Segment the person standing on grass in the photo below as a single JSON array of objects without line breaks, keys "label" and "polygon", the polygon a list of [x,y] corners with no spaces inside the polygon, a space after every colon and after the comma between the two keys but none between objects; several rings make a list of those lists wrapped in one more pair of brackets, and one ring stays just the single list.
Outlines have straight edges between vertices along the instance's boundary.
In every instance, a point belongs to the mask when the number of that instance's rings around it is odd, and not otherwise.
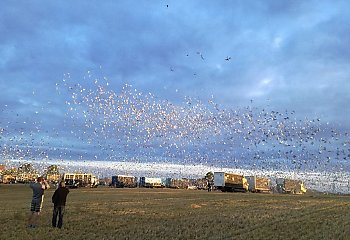
[{"label": "person standing on grass", "polygon": [[[54,203],[54,207],[52,221],[52,226],[55,227],[62,228],[63,222],[63,217],[65,208],[66,200],[67,196],[69,192],[69,189],[65,187],[65,182],[63,181],[62,180],[59,184],[59,186],[54,193],[52,197],[52,203]],[[58,218],[58,223],[57,221]]]},{"label": "person standing on grass", "polygon": [[208,192],[211,192],[212,188],[211,182],[209,180],[208,182],[207,186],[208,184],[208,190],[207,188]]},{"label": "person standing on grass", "polygon": [[31,214],[29,218],[29,227],[33,228],[37,227],[39,221],[39,217],[42,207],[44,196],[44,191],[50,187],[49,185],[43,177],[38,177],[36,182],[30,184],[30,188],[32,189],[33,193],[31,204]]}]

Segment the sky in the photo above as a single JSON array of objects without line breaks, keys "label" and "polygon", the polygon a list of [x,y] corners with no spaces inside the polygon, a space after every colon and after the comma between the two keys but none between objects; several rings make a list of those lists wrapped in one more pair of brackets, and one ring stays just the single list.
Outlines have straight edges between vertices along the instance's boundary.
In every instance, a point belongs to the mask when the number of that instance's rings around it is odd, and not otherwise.
[{"label": "sky", "polygon": [[[249,127],[227,128],[229,120],[235,112],[236,120],[248,121],[245,113],[267,113],[269,117],[277,113],[279,123],[272,125],[266,122],[263,129],[290,125],[294,132],[305,127],[322,135],[337,133],[344,141],[339,144],[345,148],[335,151],[337,147],[328,141],[337,156],[341,155],[348,166],[349,123],[350,57],[349,1],[280,1],[276,0],[254,1],[199,1],[189,0],[93,1],[1,1],[0,16],[0,115],[0,131],[1,155],[3,159],[17,158],[22,159],[88,158],[106,160],[132,158],[142,161],[156,156],[165,161],[227,165],[239,162],[243,156],[259,155],[240,142],[246,142],[246,136],[237,137],[230,148],[221,147],[227,144],[222,138],[239,133],[239,128],[250,135]],[[126,94],[133,99],[141,119],[135,118],[135,112],[125,100]],[[306,157],[301,146],[289,161],[301,161],[298,156]],[[152,137],[149,149],[135,152],[135,148],[140,148],[140,141],[144,143]],[[262,131],[254,137],[259,143],[259,151],[265,148]],[[159,116],[171,119],[159,128]],[[118,99],[131,108],[118,109]],[[122,119],[120,111],[128,111],[132,114]],[[305,133],[298,141],[304,142],[311,136]],[[197,122],[192,121],[199,111],[201,115]],[[238,144],[242,149],[236,151],[231,150]],[[278,153],[274,159],[287,158]],[[227,123],[218,123],[219,119],[225,118]],[[216,160],[207,160],[216,154]],[[343,169],[345,163],[341,163],[338,167]],[[204,153],[209,147],[211,154]],[[296,130],[296,121],[301,121]],[[207,139],[214,134],[213,141]],[[261,117],[254,120],[261,123]],[[175,152],[181,148],[181,155]],[[324,144],[316,147],[324,149]],[[273,152],[270,148],[263,152]],[[216,135],[219,128],[221,136]]]}]

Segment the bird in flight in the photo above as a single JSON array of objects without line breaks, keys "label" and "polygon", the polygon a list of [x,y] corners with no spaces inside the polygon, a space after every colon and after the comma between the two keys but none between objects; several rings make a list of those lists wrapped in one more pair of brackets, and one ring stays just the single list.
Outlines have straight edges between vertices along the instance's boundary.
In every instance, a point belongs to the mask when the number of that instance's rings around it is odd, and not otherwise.
[{"label": "bird in flight", "polygon": [[228,61],[232,58],[227,56],[225,59],[227,61]]},{"label": "bird in flight", "polygon": [[197,54],[199,54],[202,59],[203,61],[204,59],[204,58],[201,52],[198,51]]}]

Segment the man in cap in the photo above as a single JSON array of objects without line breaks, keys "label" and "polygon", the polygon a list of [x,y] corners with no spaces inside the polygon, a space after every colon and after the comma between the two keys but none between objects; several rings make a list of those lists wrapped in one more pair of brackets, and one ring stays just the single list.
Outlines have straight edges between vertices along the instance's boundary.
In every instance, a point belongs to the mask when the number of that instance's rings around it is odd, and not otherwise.
[{"label": "man in cap", "polygon": [[31,214],[29,218],[29,227],[34,228],[38,226],[39,217],[42,207],[44,195],[44,191],[50,187],[49,185],[43,177],[38,177],[36,182],[30,184],[30,188],[32,189],[33,193],[31,204]]}]

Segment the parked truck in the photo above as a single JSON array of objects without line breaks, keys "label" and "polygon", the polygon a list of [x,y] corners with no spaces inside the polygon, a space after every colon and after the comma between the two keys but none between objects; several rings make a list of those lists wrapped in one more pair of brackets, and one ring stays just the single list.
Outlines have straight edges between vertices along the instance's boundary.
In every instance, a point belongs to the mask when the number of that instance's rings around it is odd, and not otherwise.
[{"label": "parked truck", "polygon": [[45,174],[44,176],[49,183],[57,184],[60,180],[61,179],[61,175],[59,174]]},{"label": "parked truck", "polygon": [[276,188],[279,193],[283,193],[300,194],[304,194],[307,190],[304,185],[302,181],[298,180],[287,179],[281,178],[277,178],[276,181]]},{"label": "parked truck", "polygon": [[208,188],[208,180],[204,178],[199,178],[197,179],[190,179],[190,184],[192,185],[187,188],[189,188],[201,190],[207,190]]},{"label": "parked truck", "polygon": [[186,189],[190,186],[190,182],[189,179],[185,178],[180,179],[170,178],[166,178],[165,186],[168,188],[181,189]]},{"label": "parked truck", "polygon": [[159,188],[163,187],[162,180],[161,178],[144,177],[140,177],[139,184],[140,187],[153,188]]},{"label": "parked truck", "polygon": [[112,181],[111,186],[113,187],[122,188],[126,187],[130,188],[134,188],[137,187],[137,177],[133,176],[119,175],[115,175],[117,176],[112,176]]},{"label": "parked truck", "polygon": [[22,173],[18,173],[16,177],[17,184],[18,183],[28,183],[36,181],[36,179],[37,179],[39,175],[35,173],[28,173],[24,172]]},{"label": "parked truck", "polygon": [[267,178],[259,176],[253,175],[255,176],[248,176],[244,177],[246,178],[249,185],[248,186],[248,190],[251,192],[269,192],[271,191],[271,187],[270,180]]},{"label": "parked truck", "polygon": [[16,175],[7,174],[3,174],[5,175],[2,175],[2,183],[6,184],[17,183],[17,179]]},{"label": "parked truck", "polygon": [[92,174],[90,173],[64,173],[62,178],[65,182],[66,186],[71,188],[84,187],[97,187],[98,183],[98,178]]},{"label": "parked truck", "polygon": [[241,191],[239,192],[244,192],[248,191],[248,186],[249,186],[246,178],[242,175],[233,173],[219,172],[214,172],[214,187],[224,192],[236,192]]}]

